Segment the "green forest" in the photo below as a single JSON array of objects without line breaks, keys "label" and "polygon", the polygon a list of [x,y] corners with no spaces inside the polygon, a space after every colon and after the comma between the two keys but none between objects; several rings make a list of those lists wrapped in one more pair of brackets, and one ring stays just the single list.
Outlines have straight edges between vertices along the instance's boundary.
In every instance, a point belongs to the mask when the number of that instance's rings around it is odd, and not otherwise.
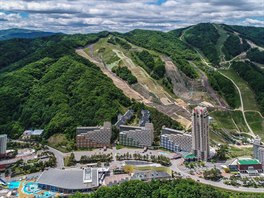
[{"label": "green forest", "polygon": [[223,96],[227,103],[233,108],[238,108],[240,104],[238,99],[237,101],[237,98],[238,94],[236,89],[232,82],[220,74],[219,72],[211,71],[212,72],[208,73],[208,77],[210,84],[214,90],[215,90],[222,96]]},{"label": "green forest", "polygon": [[128,84],[131,84],[129,85],[136,83],[137,83],[137,79],[131,72],[127,67],[123,67],[117,66],[115,67],[113,67],[112,70],[114,73],[122,79],[128,82]]},{"label": "green forest", "polygon": [[144,51],[134,53],[136,57],[140,60],[139,65],[141,65],[150,75],[152,77],[155,79],[160,79],[164,77],[165,73],[165,65],[162,61],[158,56],[154,56],[147,51],[148,50],[142,50]]},{"label": "green forest", "polygon": [[234,62],[231,67],[238,73],[241,78],[248,82],[249,85],[254,92],[256,96],[256,99],[259,105],[261,112],[264,113],[264,74],[263,70],[262,70],[252,63],[247,61],[245,62]]},{"label": "green forest", "polygon": [[196,197],[203,198],[248,198],[252,197],[257,198],[264,197],[260,194],[246,193],[230,192],[219,189],[214,188],[210,186],[199,183],[189,179],[178,179],[176,180],[168,181],[164,181],[154,180],[150,182],[145,182],[136,180],[122,183],[111,187],[101,187],[96,191],[89,194],[85,194],[77,193],[70,198],[144,198],[198,198]]},{"label": "green forest", "polygon": [[262,27],[257,27],[239,26],[229,26],[225,25],[225,29],[231,32],[237,32],[241,34],[244,38],[249,39],[255,43],[256,44],[262,46],[264,46],[264,28]]},{"label": "green forest", "polygon": [[223,51],[225,55],[226,60],[229,60],[245,51],[247,51],[250,47],[248,43],[243,39],[242,40],[242,45],[238,36],[231,34],[227,39],[224,44]]},{"label": "green forest", "polygon": [[206,23],[202,23],[192,27],[191,29],[187,30],[184,36],[184,38],[188,43],[202,51],[203,54],[207,57],[209,61],[215,65],[219,64],[219,56],[216,47],[216,45],[220,35],[218,33],[216,29],[213,25],[213,24]]},{"label": "green forest", "polygon": [[254,49],[250,49],[247,53],[247,57],[252,61],[257,63],[264,64],[264,51],[261,51],[257,48],[252,48]]}]

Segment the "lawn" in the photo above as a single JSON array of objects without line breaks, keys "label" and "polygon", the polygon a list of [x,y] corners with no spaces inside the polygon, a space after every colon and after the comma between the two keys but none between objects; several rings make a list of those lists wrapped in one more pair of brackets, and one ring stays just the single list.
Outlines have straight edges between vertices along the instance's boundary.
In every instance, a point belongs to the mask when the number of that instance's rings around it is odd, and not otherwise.
[{"label": "lawn", "polygon": [[239,88],[241,92],[242,97],[244,106],[244,110],[254,110],[259,111],[257,103],[255,99],[255,95],[253,91],[250,88],[247,83],[247,82],[240,78],[236,72],[232,69],[228,69],[230,70],[221,70],[221,72],[230,78],[236,83]]},{"label": "lawn", "polygon": [[213,123],[216,124],[217,129],[218,128],[223,128],[236,130],[237,129],[233,122],[232,123],[232,118],[230,112],[224,111],[214,111],[209,114],[213,119]]},{"label": "lawn", "polygon": [[65,134],[55,134],[51,136],[48,140],[48,145],[61,151],[62,152],[68,152],[74,149],[73,146],[74,148],[74,142],[73,140],[69,141],[66,137]]},{"label": "lawn", "polygon": [[223,129],[236,130],[237,132],[238,128],[240,132],[248,132],[248,129],[244,121],[241,111],[214,111],[209,114],[212,118],[213,116],[213,123],[218,129],[225,128]]},{"label": "lawn", "polygon": [[247,148],[249,147],[240,148],[231,146],[229,152],[230,159],[231,158],[244,157],[248,156],[246,157],[251,157],[252,155],[253,150],[252,147]]},{"label": "lawn", "polygon": [[240,132],[248,132],[248,130],[247,126],[245,122],[241,111],[232,111],[234,112],[230,112],[232,118],[236,124],[239,129]]},{"label": "lawn", "polygon": [[254,133],[258,135],[263,139],[264,139],[264,120],[258,113],[254,112],[246,112],[245,114],[248,122]]}]

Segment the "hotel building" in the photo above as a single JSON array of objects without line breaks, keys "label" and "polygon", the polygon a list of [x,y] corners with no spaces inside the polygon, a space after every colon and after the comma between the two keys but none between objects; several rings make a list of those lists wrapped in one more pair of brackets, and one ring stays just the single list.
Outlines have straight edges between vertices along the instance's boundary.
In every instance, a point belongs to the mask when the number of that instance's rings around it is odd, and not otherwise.
[{"label": "hotel building", "polygon": [[77,147],[80,148],[95,148],[105,147],[110,147],[111,144],[112,126],[110,122],[105,122],[103,126],[91,127],[77,127],[76,135],[76,139]]},{"label": "hotel building", "polygon": [[164,127],[162,129],[162,133],[160,137],[160,146],[171,151],[176,152],[182,152],[180,151],[187,152],[191,152],[192,148],[192,136],[189,134],[184,133],[184,131],[181,131]]},{"label": "hotel building", "polygon": [[121,145],[137,147],[151,147],[154,140],[154,128],[152,123],[146,123],[144,127],[133,126],[121,125],[120,127],[119,142]]},{"label": "hotel building", "polygon": [[7,135],[5,134],[1,135],[0,136],[0,157],[4,157],[6,155],[7,141]]},{"label": "hotel building", "polygon": [[198,158],[196,159],[206,161],[209,157],[209,121],[207,108],[198,106],[199,107],[195,107],[192,113],[192,148],[193,154]]}]

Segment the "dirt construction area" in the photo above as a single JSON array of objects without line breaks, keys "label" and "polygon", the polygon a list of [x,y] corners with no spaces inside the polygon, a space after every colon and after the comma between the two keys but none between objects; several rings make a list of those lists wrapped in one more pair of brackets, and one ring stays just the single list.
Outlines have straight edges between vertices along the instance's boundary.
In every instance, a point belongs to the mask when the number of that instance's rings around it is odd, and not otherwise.
[{"label": "dirt construction area", "polygon": [[[134,64],[134,62],[119,49],[113,48],[113,52],[122,60],[124,64],[132,73],[136,77],[138,81],[138,86],[131,86],[126,82],[114,74],[107,66],[101,58],[92,54],[92,50],[82,49],[77,49],[76,53],[92,62],[98,66],[104,74],[111,78],[116,87],[122,90],[127,97],[132,98],[147,105],[155,108],[159,111],[169,116],[173,119],[181,123],[185,128],[189,128],[190,124],[190,113],[188,109],[188,106],[183,100],[172,98],[157,81],[150,77],[148,73],[141,67]],[[135,87],[140,87],[140,89],[135,89]],[[91,48],[91,46],[88,47]]]}]

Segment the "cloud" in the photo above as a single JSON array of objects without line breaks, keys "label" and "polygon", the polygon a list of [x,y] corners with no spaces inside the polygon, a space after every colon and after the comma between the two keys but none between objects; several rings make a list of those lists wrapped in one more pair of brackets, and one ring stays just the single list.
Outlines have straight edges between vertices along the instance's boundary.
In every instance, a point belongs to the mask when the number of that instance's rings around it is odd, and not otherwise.
[{"label": "cloud", "polygon": [[0,27],[4,29],[6,28],[21,27],[26,28],[70,33],[81,32],[95,32],[104,30],[125,32],[136,28],[160,30],[166,31],[202,22],[212,22],[232,24],[245,25],[264,26],[263,21],[263,17],[264,3],[260,4],[259,0],[238,0],[234,1],[226,0],[139,0],[135,1],[127,0],[58,0],[54,1],[50,0],[0,0]]},{"label": "cloud", "polygon": [[258,26],[263,27],[264,25],[264,20],[260,20],[248,18],[246,18],[243,22],[244,25],[254,26]]}]

